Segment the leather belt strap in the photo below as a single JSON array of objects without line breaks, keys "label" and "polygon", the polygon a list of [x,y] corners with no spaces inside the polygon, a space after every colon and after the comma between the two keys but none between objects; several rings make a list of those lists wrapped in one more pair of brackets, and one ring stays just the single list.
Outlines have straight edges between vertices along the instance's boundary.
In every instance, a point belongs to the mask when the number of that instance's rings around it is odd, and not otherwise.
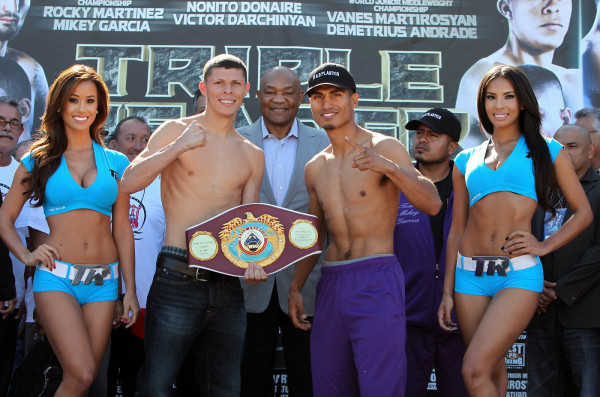
[{"label": "leather belt strap", "polygon": [[165,268],[191,277],[197,281],[226,281],[230,279],[234,279],[236,278],[200,268],[191,267],[187,264],[187,260],[180,258],[175,255],[163,252],[161,252],[158,257],[157,264],[157,268]]}]

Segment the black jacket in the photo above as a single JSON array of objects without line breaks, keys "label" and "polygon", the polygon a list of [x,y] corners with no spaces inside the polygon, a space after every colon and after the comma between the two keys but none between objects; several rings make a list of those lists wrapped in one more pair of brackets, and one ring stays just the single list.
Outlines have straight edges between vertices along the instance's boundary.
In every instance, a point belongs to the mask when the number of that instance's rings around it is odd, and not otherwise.
[{"label": "black jacket", "polygon": [[[0,241],[0,301],[7,301],[12,299],[16,297],[15,280],[12,267],[12,262],[10,258],[8,249],[1,238]],[[2,204],[2,195],[0,191],[0,207]]]},{"label": "black jacket", "polygon": [[[561,248],[541,258],[544,270],[544,279],[556,283],[555,291],[560,298],[550,304],[554,305],[561,325],[568,328],[600,328],[600,178],[596,171],[590,168],[580,181],[593,211],[593,221],[579,236]],[[543,227],[544,213],[539,207],[532,221],[532,233],[541,241],[543,237]],[[573,212],[567,205],[564,221],[568,220]],[[540,316],[536,314],[530,326],[535,327]]]}]

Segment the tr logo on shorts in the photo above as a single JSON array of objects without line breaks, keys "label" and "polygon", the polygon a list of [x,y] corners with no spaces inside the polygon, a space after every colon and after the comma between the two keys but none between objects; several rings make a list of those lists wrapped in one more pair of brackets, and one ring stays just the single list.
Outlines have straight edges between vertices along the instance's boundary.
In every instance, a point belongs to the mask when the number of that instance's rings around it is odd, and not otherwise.
[{"label": "tr logo on shorts", "polygon": [[90,285],[93,281],[95,285],[103,285],[103,280],[111,277],[111,269],[109,265],[99,265],[95,266],[83,265],[73,265],[72,271],[74,271],[75,275],[70,285],[79,285],[77,284]]},{"label": "tr logo on shorts", "polygon": [[496,271],[499,276],[507,276],[507,269],[509,269],[509,258],[500,256],[496,257],[492,257],[488,256],[484,257],[477,257],[475,256],[471,258],[476,262],[475,271],[475,276],[482,276],[485,268],[486,275],[492,276]]}]

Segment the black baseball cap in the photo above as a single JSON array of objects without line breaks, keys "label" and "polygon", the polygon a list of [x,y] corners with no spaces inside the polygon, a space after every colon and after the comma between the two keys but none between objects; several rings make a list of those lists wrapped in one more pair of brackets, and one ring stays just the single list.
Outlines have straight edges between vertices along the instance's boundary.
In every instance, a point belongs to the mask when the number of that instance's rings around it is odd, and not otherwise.
[{"label": "black baseball cap", "polygon": [[405,125],[405,129],[410,130],[417,130],[421,123],[425,125],[433,131],[439,133],[449,135],[454,141],[459,142],[462,128],[460,122],[454,114],[446,109],[440,108],[433,108],[424,113],[419,120],[411,120]]},{"label": "black baseball cap", "polygon": [[305,94],[310,97],[311,91],[316,87],[323,85],[332,85],[344,89],[356,92],[356,84],[352,75],[343,65],[335,63],[324,63],[316,68],[310,73],[308,81],[308,88]]}]

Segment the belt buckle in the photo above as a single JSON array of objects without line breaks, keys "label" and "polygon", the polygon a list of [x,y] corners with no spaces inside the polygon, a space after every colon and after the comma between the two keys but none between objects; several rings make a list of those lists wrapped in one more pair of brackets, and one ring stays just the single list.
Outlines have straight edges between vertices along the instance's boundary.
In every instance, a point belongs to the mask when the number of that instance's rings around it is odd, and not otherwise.
[{"label": "belt buckle", "polygon": [[197,267],[195,273],[195,280],[198,281],[208,282],[209,280],[206,278],[202,278],[199,276],[199,272],[204,269]]},{"label": "belt buckle", "polygon": [[80,283],[84,285],[88,285],[93,283],[96,285],[102,285],[105,278],[112,275],[112,270],[110,265],[98,265],[94,266],[84,265],[72,265],[73,270],[75,274],[71,282],[71,285],[79,285]]},{"label": "belt buckle", "polygon": [[476,263],[475,276],[481,276],[485,273],[486,275],[493,276],[495,272],[500,276],[506,277],[509,270],[510,272],[509,259],[505,257],[473,257]]}]

